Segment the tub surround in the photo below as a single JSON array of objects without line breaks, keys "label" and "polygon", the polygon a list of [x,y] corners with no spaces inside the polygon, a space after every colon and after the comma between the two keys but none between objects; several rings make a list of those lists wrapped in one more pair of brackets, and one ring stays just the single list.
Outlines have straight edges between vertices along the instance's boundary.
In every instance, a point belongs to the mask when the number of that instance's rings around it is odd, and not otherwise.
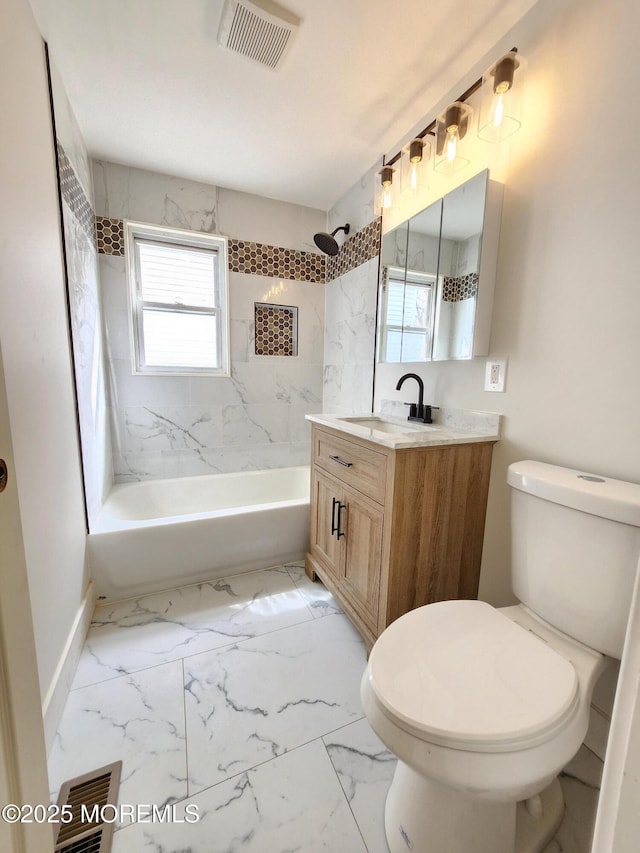
[{"label": "tub surround", "polygon": [[376,293],[379,262],[377,257],[365,262],[327,284],[325,290],[324,362],[323,379],[323,410],[347,414],[371,409],[372,401],[375,351]]},{"label": "tub surround", "polygon": [[375,335],[381,220],[374,212],[373,198],[374,174],[379,167],[375,165],[328,213],[328,231],[346,222],[350,223],[351,231],[336,257],[327,261],[327,284],[325,288],[324,368],[323,375],[323,411],[347,414],[371,409],[373,397],[375,355]]},{"label": "tub surround", "polygon": [[[324,309],[322,258],[307,248],[313,232],[326,228],[326,216],[323,212],[154,173],[97,161],[93,164],[97,215],[108,220],[111,244],[117,246],[117,220],[128,219],[230,236],[229,306],[230,310],[231,377],[201,377],[131,376],[127,286],[124,257],[114,254],[99,254],[111,385],[111,412],[116,482],[277,468],[309,463],[309,430],[303,415],[321,411]],[[298,307],[298,356],[263,356],[255,354],[255,303]]]},{"label": "tub surround", "polygon": [[56,138],[56,152],[59,178],[70,320],[85,495],[89,523],[95,518],[111,485],[112,477],[112,458],[108,422],[105,359],[102,334],[103,318],[99,287],[97,247],[94,226],[93,191],[91,168],[85,144],[55,64],[51,60],[51,86]]},{"label": "tub surround", "polygon": [[380,217],[376,217],[362,228],[350,234],[341,245],[337,255],[326,257],[326,282],[329,283],[340,277],[345,275],[364,263],[379,256],[380,252],[381,229],[382,221]]}]

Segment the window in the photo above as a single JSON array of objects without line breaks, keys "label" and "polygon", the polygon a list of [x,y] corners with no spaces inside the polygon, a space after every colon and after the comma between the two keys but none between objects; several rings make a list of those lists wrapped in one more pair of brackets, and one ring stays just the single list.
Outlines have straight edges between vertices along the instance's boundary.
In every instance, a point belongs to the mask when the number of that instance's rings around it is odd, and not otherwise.
[{"label": "window", "polygon": [[385,279],[383,284],[382,323],[382,345],[380,357],[382,361],[392,363],[422,361],[430,359],[433,328],[433,296],[435,276],[431,274],[408,270],[405,277],[404,269],[388,266],[385,271]]},{"label": "window", "polygon": [[227,243],[224,237],[126,222],[126,238],[132,330],[132,356],[135,373],[229,375],[228,326]]}]

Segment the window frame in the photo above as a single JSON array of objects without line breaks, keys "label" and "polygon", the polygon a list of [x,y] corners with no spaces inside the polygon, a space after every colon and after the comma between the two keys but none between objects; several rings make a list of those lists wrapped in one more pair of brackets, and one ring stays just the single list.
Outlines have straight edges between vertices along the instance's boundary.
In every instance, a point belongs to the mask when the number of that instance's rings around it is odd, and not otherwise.
[{"label": "window frame", "polygon": [[[414,270],[410,270],[392,265],[386,265],[387,274],[383,286],[383,297],[381,307],[381,329],[379,359],[380,363],[418,363],[402,359],[402,346],[400,354],[400,360],[396,362],[387,361],[388,331],[424,335],[428,344],[428,356],[422,361],[427,361],[431,359],[433,345],[437,280],[437,274]],[[405,309],[403,300],[402,317],[402,326],[387,322],[389,294],[389,284],[392,282],[403,285],[405,289],[407,285],[422,287],[430,291],[429,308],[429,322],[425,328],[403,324]]]},{"label": "window frame", "polygon": [[[148,376],[195,376],[230,377],[230,327],[229,304],[228,239],[223,236],[125,220],[124,225],[126,265],[127,273],[129,328],[132,374]],[[142,299],[138,252],[136,246],[138,242],[145,243],[161,243],[178,248],[189,249],[201,249],[212,252],[214,259],[214,309],[193,305],[181,305],[174,307]],[[143,325],[143,310],[145,306],[171,313],[212,315],[215,319],[219,368],[210,367],[158,365],[146,365],[145,360]]]}]

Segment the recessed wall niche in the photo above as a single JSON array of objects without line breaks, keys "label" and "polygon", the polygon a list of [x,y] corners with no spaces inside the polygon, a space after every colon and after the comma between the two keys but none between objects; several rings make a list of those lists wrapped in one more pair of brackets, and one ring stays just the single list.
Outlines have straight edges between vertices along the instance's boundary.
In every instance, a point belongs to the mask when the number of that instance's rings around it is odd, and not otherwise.
[{"label": "recessed wall niche", "polygon": [[298,352],[298,308],[294,306],[277,305],[266,303],[254,303],[255,313],[255,354],[263,356],[297,356]]}]

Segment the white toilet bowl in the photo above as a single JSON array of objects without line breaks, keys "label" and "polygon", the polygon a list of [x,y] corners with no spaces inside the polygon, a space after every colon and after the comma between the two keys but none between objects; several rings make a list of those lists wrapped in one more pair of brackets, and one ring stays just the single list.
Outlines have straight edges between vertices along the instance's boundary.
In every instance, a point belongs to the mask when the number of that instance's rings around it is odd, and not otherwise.
[{"label": "white toilet bowl", "polygon": [[[555,832],[562,815],[562,800],[555,777],[578,750],[587,732],[591,693],[605,661],[603,656],[547,625],[522,605],[498,610],[485,603],[465,600],[441,602],[411,611],[390,625],[374,645],[360,691],[366,716],[377,735],[400,760],[387,800],[385,822],[391,853],[514,853],[532,853],[542,849]],[[527,800],[528,807],[517,820],[516,803]]]}]

